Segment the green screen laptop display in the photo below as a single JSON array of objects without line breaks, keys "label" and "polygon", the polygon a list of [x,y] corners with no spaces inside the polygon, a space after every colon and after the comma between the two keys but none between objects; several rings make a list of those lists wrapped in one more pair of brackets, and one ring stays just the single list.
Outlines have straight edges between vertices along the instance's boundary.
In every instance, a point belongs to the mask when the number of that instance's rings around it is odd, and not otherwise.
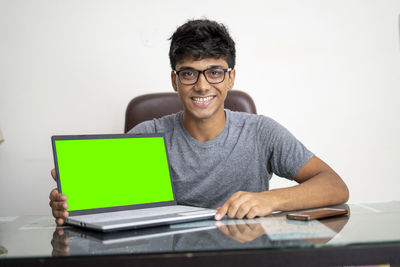
[{"label": "green screen laptop display", "polygon": [[59,184],[62,193],[67,195],[68,211],[91,209],[168,201],[174,200],[165,146],[163,137],[137,137],[133,138],[113,138],[70,140],[54,140],[54,147],[57,160],[59,180]]}]

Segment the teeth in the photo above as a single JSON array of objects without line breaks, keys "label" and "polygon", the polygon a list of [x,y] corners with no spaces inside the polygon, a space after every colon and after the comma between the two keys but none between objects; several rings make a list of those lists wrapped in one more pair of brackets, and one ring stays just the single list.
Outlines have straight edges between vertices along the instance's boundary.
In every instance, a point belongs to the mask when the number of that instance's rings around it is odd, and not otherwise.
[{"label": "teeth", "polygon": [[211,96],[209,97],[201,97],[203,98],[197,97],[193,97],[192,99],[197,102],[200,103],[206,102],[211,100],[213,97]]}]

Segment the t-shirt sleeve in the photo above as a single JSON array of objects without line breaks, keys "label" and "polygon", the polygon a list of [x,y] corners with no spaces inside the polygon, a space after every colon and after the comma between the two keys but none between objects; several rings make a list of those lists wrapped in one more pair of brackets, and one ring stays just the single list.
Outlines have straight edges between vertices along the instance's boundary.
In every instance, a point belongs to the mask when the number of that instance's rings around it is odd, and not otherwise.
[{"label": "t-shirt sleeve", "polygon": [[259,139],[262,145],[261,146],[265,153],[268,166],[268,169],[279,176],[293,180],[301,168],[310,160],[313,155],[299,140],[284,127],[272,119],[262,116],[258,126]]},{"label": "t-shirt sleeve", "polygon": [[151,121],[146,121],[139,124],[134,127],[130,130],[129,129],[128,134],[152,134],[156,133],[154,120],[149,120]]}]

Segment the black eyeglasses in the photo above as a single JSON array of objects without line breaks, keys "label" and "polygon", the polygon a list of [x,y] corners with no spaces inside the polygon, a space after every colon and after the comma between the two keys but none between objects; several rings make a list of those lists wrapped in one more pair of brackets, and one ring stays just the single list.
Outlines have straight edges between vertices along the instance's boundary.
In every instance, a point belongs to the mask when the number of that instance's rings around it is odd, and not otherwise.
[{"label": "black eyeglasses", "polygon": [[214,67],[201,71],[193,69],[187,69],[176,71],[173,72],[178,76],[181,83],[185,85],[191,85],[196,84],[199,78],[201,72],[209,83],[212,84],[217,84],[223,82],[225,78],[225,73],[228,72],[232,71],[232,68],[228,68],[226,69],[218,67]]}]

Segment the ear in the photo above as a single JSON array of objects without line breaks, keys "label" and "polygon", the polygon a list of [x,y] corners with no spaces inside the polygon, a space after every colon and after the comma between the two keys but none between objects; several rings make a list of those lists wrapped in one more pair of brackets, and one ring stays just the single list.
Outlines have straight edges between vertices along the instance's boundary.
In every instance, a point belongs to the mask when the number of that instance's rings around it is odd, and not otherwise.
[{"label": "ear", "polygon": [[171,81],[174,91],[178,92],[177,91],[176,76],[177,75],[173,72],[175,71],[171,71]]},{"label": "ear", "polygon": [[236,72],[234,68],[228,75],[228,78],[227,89],[230,90],[233,88],[235,80]]}]

